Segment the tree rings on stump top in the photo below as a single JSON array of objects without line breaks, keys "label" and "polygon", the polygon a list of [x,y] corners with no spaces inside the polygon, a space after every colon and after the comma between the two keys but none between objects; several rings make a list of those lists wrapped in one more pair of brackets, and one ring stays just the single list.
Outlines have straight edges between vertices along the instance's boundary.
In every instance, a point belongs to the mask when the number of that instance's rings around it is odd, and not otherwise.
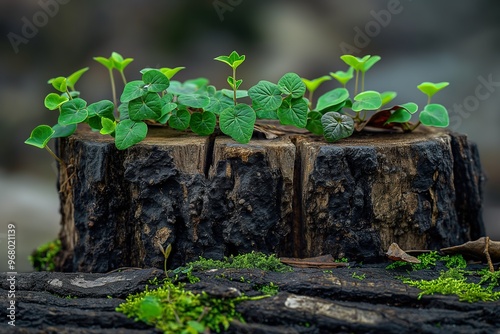
[{"label": "tree rings on stump top", "polygon": [[111,138],[105,138],[86,129],[80,129],[73,136],[58,140],[59,155],[73,168],[60,168],[62,226],[60,237],[64,247],[57,264],[61,270],[103,272],[125,266],[162,268],[164,259],[159,247],[173,246],[168,267],[176,267],[201,256],[219,259],[228,255],[256,251],[288,257],[311,257],[328,254],[336,258],[346,257],[352,260],[373,261],[383,258],[388,246],[394,242],[404,249],[436,249],[476,239],[484,233],[481,212],[483,178],[477,147],[461,134],[423,129],[408,134],[364,132],[335,143],[328,143],[312,137],[296,135],[270,140],[253,140],[248,144],[239,144],[226,137],[205,137],[152,127],[145,141],[127,150],[117,151]]}]

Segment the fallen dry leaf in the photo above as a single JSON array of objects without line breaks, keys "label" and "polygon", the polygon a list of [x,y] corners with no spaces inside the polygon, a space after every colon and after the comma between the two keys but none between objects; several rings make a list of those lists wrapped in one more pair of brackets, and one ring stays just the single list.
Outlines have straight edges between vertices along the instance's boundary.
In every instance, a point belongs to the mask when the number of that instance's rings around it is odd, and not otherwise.
[{"label": "fallen dry leaf", "polygon": [[[483,237],[474,241],[470,241],[460,245],[441,249],[443,253],[451,255],[456,254],[460,254],[465,257],[476,259],[486,260],[485,249],[487,237]],[[500,242],[494,241],[489,240],[488,247],[488,251],[492,261],[496,262],[500,261]]]},{"label": "fallen dry leaf", "polygon": [[408,254],[400,248],[398,244],[394,243],[392,243],[389,247],[389,248],[386,254],[391,260],[400,261],[417,264],[422,262],[417,258]]},{"label": "fallen dry leaf", "polygon": [[321,256],[310,258],[305,258],[301,259],[297,258],[286,258],[284,257],[280,258],[280,261],[285,264],[295,267],[304,268],[316,268],[327,269],[341,267],[345,267],[349,266],[349,263],[343,262],[335,262],[334,258],[330,255]]}]

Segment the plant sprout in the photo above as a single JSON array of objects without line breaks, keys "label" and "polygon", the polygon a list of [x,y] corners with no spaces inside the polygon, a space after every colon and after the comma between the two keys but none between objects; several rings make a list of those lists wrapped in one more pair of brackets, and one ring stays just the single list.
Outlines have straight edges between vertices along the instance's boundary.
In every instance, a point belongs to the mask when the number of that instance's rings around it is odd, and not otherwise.
[{"label": "plant sprout", "polygon": [[[127,82],[123,71],[134,60],[113,52],[109,58],[99,57],[93,58],[109,70],[114,101],[104,100],[88,104],[75,89],[75,85],[88,68],[83,68],[66,77],[62,76],[53,78],[48,81],[56,91],[45,96],[44,104],[47,109],[60,111],[55,126],[40,125],[35,128],[25,143],[40,148],[45,148],[58,162],[63,163],[48,147],[49,139],[71,136],[79,124],[87,124],[92,130],[113,137],[117,149],[124,150],[143,141],[148,134],[148,124],[163,125],[181,131],[189,130],[201,136],[213,135],[218,126],[219,130],[241,144],[250,142],[255,129],[267,131],[257,120],[275,120],[282,124],[306,129],[315,135],[323,136],[327,142],[335,142],[367,127],[373,127],[391,130],[399,128],[406,132],[412,131],[420,125],[439,127],[446,127],[449,122],[448,112],[444,106],[430,103],[432,96],[450,84],[446,82],[436,83],[424,82],[417,88],[428,96],[427,104],[420,113],[418,123],[414,125],[409,121],[419,108],[417,104],[409,102],[380,110],[397,96],[396,92],[388,91],[380,93],[372,90],[365,90],[365,75],[381,58],[377,56],[365,56],[361,58],[345,54],[341,58],[349,67],[347,71],[339,71],[311,80],[305,79],[293,72],[286,73],[276,82],[261,80],[247,90],[240,89],[243,80],[237,77],[236,69],[245,61],[245,56],[234,51],[227,55],[219,56],[213,59],[227,64],[232,70],[232,74],[226,78],[231,89],[218,89],[210,84],[207,78],[197,78],[180,82],[172,78],[185,67],[144,68],[140,72],[140,79]],[[342,86],[326,92],[313,101],[313,94],[321,85],[334,77]],[[113,74],[114,68],[119,72],[125,84],[118,100]],[[345,87],[354,76],[355,71],[356,77],[353,94]],[[238,99],[248,97],[249,103],[238,103]],[[375,112],[368,118],[367,112]],[[115,110],[120,113],[115,118]]]}]

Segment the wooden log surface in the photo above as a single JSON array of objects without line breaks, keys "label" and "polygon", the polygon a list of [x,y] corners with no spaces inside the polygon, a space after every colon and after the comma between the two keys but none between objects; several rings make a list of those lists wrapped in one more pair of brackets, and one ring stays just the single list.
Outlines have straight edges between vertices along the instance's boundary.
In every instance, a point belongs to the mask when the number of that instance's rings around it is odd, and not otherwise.
[{"label": "wooden log surface", "polygon": [[289,257],[310,257],[328,254],[368,262],[380,260],[391,243],[396,242],[404,249],[437,249],[476,239],[484,234],[481,212],[483,179],[477,147],[463,135],[449,132],[424,129],[407,134],[365,132],[331,144],[317,138],[300,135],[286,136],[272,140],[254,139],[248,144],[239,144],[224,136],[203,137],[161,128],[151,128],[145,141],[127,150],[118,151],[111,140],[81,128],[75,135],[58,141],[58,153],[68,166],[60,169],[60,189],[62,224],[60,236],[64,249],[58,260],[58,269],[65,271],[104,272],[124,266],[161,268],[164,261],[159,247],[173,246],[169,267],[175,267],[201,256],[220,259],[224,256],[248,252],[254,250]]},{"label": "wooden log surface", "polygon": [[[396,333],[498,333],[500,326],[500,302],[460,302],[456,296],[428,295],[418,298],[420,290],[407,286],[395,277],[399,275],[407,275],[406,270],[386,270],[386,264],[382,264],[333,269],[327,272],[321,269],[296,269],[288,273],[277,273],[245,269],[222,269],[192,273],[200,278],[199,283],[191,284],[185,280],[185,288],[196,293],[203,291],[213,297],[221,298],[243,293],[250,296],[262,294],[257,287],[271,283],[279,287],[279,294],[256,301],[248,301],[238,304],[237,311],[241,313],[246,323],[234,321],[225,333]],[[116,307],[124,301],[127,295],[144,291],[146,285],[156,278],[160,279],[164,277],[163,271],[152,268],[103,274],[73,273],[24,273],[16,275],[16,327],[9,326],[5,320],[0,323],[0,333],[155,333],[160,332],[143,323],[136,322],[115,311]],[[427,279],[436,278],[442,268],[412,272],[412,279]],[[0,273],[0,295],[6,296],[9,289],[8,274]],[[1,298],[0,303],[0,316],[6,320],[7,298]],[[354,277],[353,273],[366,276],[363,280]]]}]

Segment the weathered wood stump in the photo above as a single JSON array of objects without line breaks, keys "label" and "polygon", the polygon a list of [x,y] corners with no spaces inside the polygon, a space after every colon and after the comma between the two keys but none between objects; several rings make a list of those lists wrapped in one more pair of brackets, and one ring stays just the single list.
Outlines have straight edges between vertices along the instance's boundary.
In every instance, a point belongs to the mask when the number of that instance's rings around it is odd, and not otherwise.
[{"label": "weathered wood stump", "polygon": [[434,249],[462,243],[484,235],[481,211],[483,177],[477,147],[461,134],[423,129],[409,134],[365,132],[333,144],[307,136],[293,135],[271,140],[255,139],[245,146],[225,137],[202,137],[161,128],[151,128],[145,141],[125,151],[118,151],[111,140],[84,129],[58,143],[59,154],[69,167],[60,169],[60,190],[62,221],[61,238],[64,250],[58,259],[58,268],[65,271],[104,272],[124,266],[163,267],[163,258],[159,246],[173,245],[168,267],[175,267],[200,256],[215,258],[254,250],[281,256],[310,257],[325,254],[368,262],[379,260],[392,242],[396,242],[404,249]]}]

